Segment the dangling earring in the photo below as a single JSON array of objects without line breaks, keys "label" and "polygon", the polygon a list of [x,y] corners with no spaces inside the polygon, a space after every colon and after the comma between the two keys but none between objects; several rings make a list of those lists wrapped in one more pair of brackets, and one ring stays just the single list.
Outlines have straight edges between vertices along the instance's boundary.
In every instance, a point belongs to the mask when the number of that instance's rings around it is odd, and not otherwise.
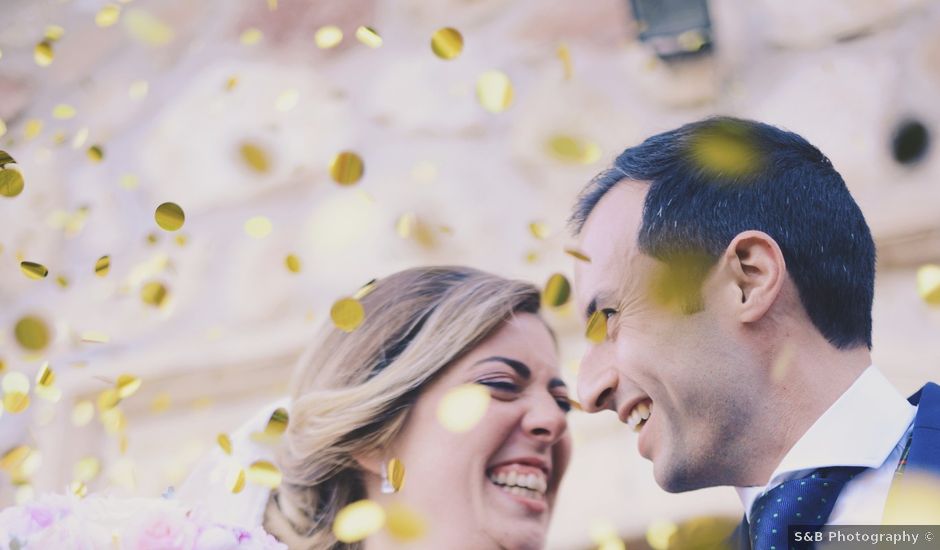
[{"label": "dangling earring", "polygon": [[383,460],[381,470],[381,480],[382,478],[381,491],[384,494],[389,494],[396,493],[401,490],[404,479],[404,467],[400,460],[394,458],[387,462]]}]

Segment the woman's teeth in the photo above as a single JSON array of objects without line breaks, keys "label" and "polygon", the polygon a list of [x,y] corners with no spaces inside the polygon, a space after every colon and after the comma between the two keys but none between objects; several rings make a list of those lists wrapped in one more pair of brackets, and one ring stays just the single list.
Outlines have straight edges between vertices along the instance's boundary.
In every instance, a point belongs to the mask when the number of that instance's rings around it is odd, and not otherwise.
[{"label": "woman's teeth", "polygon": [[651,402],[644,401],[636,405],[631,412],[627,420],[627,425],[637,432],[641,430],[643,426],[650,417],[651,413]]},{"label": "woman's teeth", "polygon": [[547,480],[545,474],[541,472],[535,473],[526,473],[511,469],[497,469],[490,473],[488,477],[492,482],[503,490],[513,494],[539,500],[544,498],[547,487]]}]

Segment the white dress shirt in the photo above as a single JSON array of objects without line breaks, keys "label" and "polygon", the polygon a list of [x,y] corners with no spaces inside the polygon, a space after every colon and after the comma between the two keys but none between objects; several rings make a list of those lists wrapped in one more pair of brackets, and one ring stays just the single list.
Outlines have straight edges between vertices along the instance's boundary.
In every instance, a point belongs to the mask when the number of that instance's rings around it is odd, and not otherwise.
[{"label": "white dress shirt", "polygon": [[880,524],[889,489],[917,409],[906,400],[875,366],[869,366],[845,392],[816,421],[787,453],[771,476],[768,484],[761,487],[736,487],[749,521],[751,504],[762,494],[787,480],[804,476],[821,467],[838,466],[861,466],[869,468],[848,482],[841,493],[827,523],[831,525],[857,525]]}]

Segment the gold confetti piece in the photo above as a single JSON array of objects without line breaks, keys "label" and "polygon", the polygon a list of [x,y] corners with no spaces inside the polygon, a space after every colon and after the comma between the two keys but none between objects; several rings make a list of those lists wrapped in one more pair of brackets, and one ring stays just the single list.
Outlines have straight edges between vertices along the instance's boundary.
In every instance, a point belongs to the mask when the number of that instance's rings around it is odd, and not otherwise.
[{"label": "gold confetti piece", "polygon": [[48,269],[41,264],[33,262],[23,261],[20,265],[21,270],[28,278],[36,280],[44,278],[48,275]]},{"label": "gold confetti piece", "polygon": [[460,32],[454,28],[446,27],[438,30],[432,35],[431,44],[431,48],[434,54],[441,59],[448,60],[458,57],[462,51],[463,47],[463,38]]},{"label": "gold confetti piece", "polygon": [[98,27],[104,28],[112,26],[117,23],[120,15],[120,6],[113,4],[107,4],[98,11],[95,17],[95,22]]},{"label": "gold confetti piece", "polygon": [[511,105],[513,98],[513,89],[512,84],[508,76],[503,72],[496,70],[491,70],[482,74],[478,79],[476,89],[477,98],[482,107],[486,110],[493,113],[498,113],[504,111]]},{"label": "gold confetti piece", "polygon": [[73,149],[78,149],[82,147],[88,138],[89,130],[87,127],[83,127],[74,135],[72,141],[71,145]]},{"label": "gold confetti piece", "polygon": [[590,257],[578,250],[573,248],[565,248],[564,252],[578,260],[583,261],[590,263],[591,261]]},{"label": "gold confetti piece", "polygon": [[330,312],[331,318],[335,326],[346,333],[354,331],[363,321],[365,316],[365,311],[361,303],[357,300],[353,298],[343,298],[334,303]]},{"label": "gold confetti piece", "polygon": [[[22,174],[16,166],[10,165],[6,165],[0,168],[0,195],[8,198],[12,198],[18,196],[23,191],[25,184]],[[0,155],[6,154],[0,151]]]},{"label": "gold confetti piece", "polygon": [[338,512],[332,526],[333,535],[342,543],[353,543],[364,539],[378,531],[382,528],[385,522],[385,512],[379,504],[370,500],[359,500],[346,506]]},{"label": "gold confetti piece", "polygon": [[605,340],[607,335],[607,318],[605,313],[599,310],[592,313],[592,314],[588,321],[585,336],[589,341],[595,344],[599,344]]},{"label": "gold confetti piece", "polygon": [[677,43],[687,52],[694,52],[700,50],[707,42],[703,34],[697,30],[689,30],[679,34],[676,38]]},{"label": "gold confetti piece", "polygon": [[265,435],[272,437],[279,437],[286,431],[289,421],[289,416],[287,410],[283,407],[278,407],[272,414],[268,421],[264,430]]},{"label": "gold confetti piece", "polygon": [[256,216],[247,220],[244,225],[244,230],[248,236],[258,239],[265,238],[272,230],[272,223],[267,217],[261,216]]},{"label": "gold confetti piece", "polygon": [[256,28],[249,28],[242,32],[240,36],[240,40],[241,44],[248,46],[256,45],[261,41],[263,37],[263,32]]},{"label": "gold confetti piece", "polygon": [[321,49],[330,49],[338,45],[343,40],[343,34],[340,28],[333,25],[329,25],[320,28],[315,32],[314,39],[317,47]]},{"label": "gold confetti piece", "polygon": [[95,163],[100,163],[104,158],[104,151],[101,145],[91,145],[87,151],[87,155],[90,160]]},{"label": "gold confetti piece", "polygon": [[12,414],[17,414],[26,410],[29,406],[30,402],[30,398],[28,394],[20,392],[11,392],[5,394],[3,400],[3,406],[6,411]]},{"label": "gold confetti piece", "polygon": [[117,389],[113,388],[109,388],[102,391],[97,398],[97,406],[99,413],[102,413],[114,409],[120,402],[120,395]]},{"label": "gold confetti piece", "polygon": [[177,245],[182,247],[186,245],[188,241],[188,239],[187,235],[183,234],[178,234],[180,235],[176,235],[175,239],[174,239]]},{"label": "gold confetti piece", "polygon": [[0,373],[5,372],[7,367],[5,362],[1,359],[0,360]]},{"label": "gold confetti piece", "polygon": [[355,35],[358,40],[365,45],[371,48],[380,48],[383,42],[382,39],[379,35],[373,28],[365,26],[361,26],[356,29]]},{"label": "gold confetti piece", "polygon": [[607,541],[620,538],[613,523],[605,519],[596,518],[591,521],[589,528],[589,537],[594,544],[600,545]]},{"label": "gold confetti piece", "polygon": [[141,379],[135,376],[128,374],[122,374],[118,376],[115,386],[121,399],[125,399],[135,393],[141,387]]},{"label": "gold confetti piece", "polygon": [[648,527],[646,533],[646,540],[650,547],[655,550],[668,550],[670,537],[677,531],[677,527],[675,523],[667,520],[658,520],[651,523]]},{"label": "gold confetti piece", "polygon": [[236,494],[240,493],[244,488],[246,479],[245,478],[245,470],[239,467],[233,474],[230,474],[227,485],[231,493]]},{"label": "gold confetti piece", "polygon": [[76,114],[76,110],[73,106],[66,104],[57,104],[53,109],[52,114],[54,118],[58,119],[65,120],[73,118]]},{"label": "gold confetti piece", "polygon": [[553,308],[558,308],[564,305],[569,301],[571,292],[570,284],[566,277],[560,273],[556,273],[551,276],[546,283],[542,295],[544,303]]},{"label": "gold confetti piece", "polygon": [[153,398],[150,404],[150,411],[156,414],[162,413],[168,410],[172,403],[172,398],[170,394],[165,392],[161,392]]},{"label": "gold confetti piece", "polygon": [[219,446],[223,451],[227,455],[232,455],[232,444],[231,440],[227,434],[221,433],[217,437],[217,442]]},{"label": "gold confetti piece", "polygon": [[57,277],[56,275],[56,283],[62,288],[67,288],[69,283],[68,278],[62,275],[58,275]]},{"label": "gold confetti piece", "polygon": [[529,230],[532,235],[536,238],[540,240],[544,240],[551,236],[551,230],[549,226],[545,223],[540,221],[534,221],[529,224]]},{"label": "gold confetti piece", "polygon": [[749,128],[731,121],[698,131],[691,139],[689,146],[689,154],[694,162],[705,170],[720,176],[738,176],[754,172],[761,163],[761,156],[753,144]]},{"label": "gold confetti piece", "polygon": [[406,239],[410,237],[414,226],[416,225],[417,221],[416,214],[409,212],[400,216],[396,223],[396,232],[401,238]]},{"label": "gold confetti piece", "polygon": [[571,80],[573,73],[573,65],[569,48],[566,43],[560,43],[555,53],[562,63],[564,78],[566,80]]},{"label": "gold confetti piece", "polygon": [[140,294],[142,300],[145,304],[159,308],[164,304],[168,294],[167,288],[162,283],[155,281],[151,281],[142,286]]},{"label": "gold confetti piece", "polygon": [[267,4],[269,11],[273,11],[277,10],[278,4],[278,0],[267,0]]},{"label": "gold confetti piece", "polygon": [[292,254],[288,254],[285,259],[285,263],[288,270],[293,273],[299,273],[301,270],[301,261],[298,256]]},{"label": "gold confetti piece", "polygon": [[426,523],[423,517],[418,513],[409,507],[400,502],[392,502],[388,507],[386,513],[386,528],[392,537],[401,542],[407,542],[414,541],[423,537],[426,532]]},{"label": "gold confetti piece", "polygon": [[239,150],[240,155],[244,163],[250,168],[256,172],[261,173],[267,173],[270,167],[269,158],[267,152],[257,144],[249,142],[241,143]]},{"label": "gold confetti piece", "polygon": [[37,137],[42,132],[43,126],[43,121],[38,119],[30,119],[25,122],[24,128],[24,135],[27,140],[31,140]]},{"label": "gold confetti piece", "polygon": [[159,205],[154,214],[155,220],[159,227],[167,231],[177,231],[183,226],[185,218],[184,212],[180,206],[171,202],[166,202]]},{"label": "gold confetti piece", "polygon": [[118,435],[124,432],[126,428],[126,417],[123,411],[116,407],[109,410],[104,411],[100,413],[99,417],[107,433],[114,435]]},{"label": "gold confetti piece", "polygon": [[297,104],[299,100],[299,91],[295,89],[288,89],[281,93],[275,100],[275,107],[278,111],[285,112],[292,110]]},{"label": "gold confetti piece", "polygon": [[30,383],[28,377],[24,374],[20,372],[10,372],[3,377],[2,386],[4,393],[28,393],[30,388]]},{"label": "gold confetti piece", "polygon": [[34,316],[25,316],[16,323],[14,331],[17,342],[24,348],[30,351],[41,351],[49,344],[50,338],[50,333],[46,324],[41,318]]},{"label": "gold confetti piece", "polygon": [[351,185],[359,181],[362,177],[364,173],[364,163],[359,155],[350,151],[343,151],[338,154],[331,160],[329,168],[330,174],[333,180],[340,185]]},{"label": "gold confetti piece", "polygon": [[65,32],[64,28],[58,25],[47,25],[44,32],[44,38],[49,41],[54,42],[60,40],[64,36]]},{"label": "gold confetti piece", "polygon": [[99,277],[105,277],[108,273],[110,269],[110,255],[104,255],[99,258],[96,262],[94,269],[95,275]]},{"label": "gold confetti piece", "polygon": [[555,135],[550,138],[546,144],[547,149],[552,156],[563,162],[574,164],[591,164],[600,159],[601,151],[598,145],[592,142],[588,142],[566,135]]},{"label": "gold confetti piece", "polygon": [[928,264],[918,268],[916,276],[918,293],[923,301],[932,306],[940,305],[940,265],[932,264]]},{"label": "gold confetti piece", "polygon": [[28,445],[21,445],[8,450],[0,459],[0,469],[6,472],[12,476],[14,472],[21,468],[24,462],[29,458],[33,451]]},{"label": "gold confetti piece", "polygon": [[136,80],[129,86],[128,94],[131,99],[138,100],[145,98],[149,91],[149,83],[145,80]]},{"label": "gold confetti piece", "polygon": [[52,42],[48,40],[43,40],[36,45],[34,49],[34,59],[37,65],[41,67],[47,67],[54,61],[54,51],[52,47]]},{"label": "gold confetti piece", "polygon": [[376,287],[377,283],[377,279],[371,279],[371,280],[358,289],[352,297],[356,300],[360,300],[372,292]]},{"label": "gold confetti piece", "polygon": [[161,46],[166,44],[173,40],[174,36],[173,29],[151,14],[145,11],[137,9],[127,11],[123,18],[123,22],[130,35],[139,41],[152,46]]},{"label": "gold confetti piece", "polygon": [[908,470],[901,476],[896,477],[891,487],[884,511],[882,524],[889,525],[937,525],[940,521],[940,476],[930,474],[925,471],[912,471]]},{"label": "gold confetti piece", "polygon": [[226,91],[232,91],[237,87],[239,80],[237,76],[232,76],[227,79],[225,86]]},{"label": "gold confetti piece", "polygon": [[83,482],[75,481],[69,484],[69,492],[80,498],[84,498],[87,494],[87,486]]},{"label": "gold confetti piece", "polygon": [[81,335],[81,341],[88,343],[105,343],[109,342],[110,338],[106,333],[99,331],[84,331]]},{"label": "gold confetti piece", "polygon": [[282,475],[279,469],[275,465],[268,461],[263,460],[259,460],[252,463],[249,467],[246,476],[248,482],[266,487],[270,489],[275,489],[280,486],[282,479]]},{"label": "gold confetti piece", "polygon": [[477,425],[484,415],[488,407],[491,397],[486,388],[478,384],[463,384],[449,390],[440,401],[437,410],[437,416],[439,421],[447,430],[458,433],[467,432]]},{"label": "gold confetti piece", "polygon": [[400,460],[396,458],[392,458],[387,464],[386,469],[386,473],[389,483],[396,493],[397,492],[401,491],[404,482],[405,474],[405,470],[404,466]]},{"label": "gold confetti piece", "polygon": [[76,403],[72,410],[71,419],[73,425],[77,427],[82,427],[88,424],[94,416],[94,406],[92,402],[88,400],[83,400]]},{"label": "gold confetti piece", "polygon": [[0,137],[1,137],[6,134],[7,130],[7,126],[5,122],[1,117],[0,119]]},{"label": "gold confetti piece", "polygon": [[83,482],[88,482],[97,477],[101,469],[101,465],[99,459],[92,456],[81,458],[75,465],[73,471],[73,476],[75,480]]},{"label": "gold confetti piece", "polygon": [[37,373],[36,380],[36,385],[42,387],[50,387],[54,384],[55,378],[55,373],[50,367],[48,362],[45,362]]}]

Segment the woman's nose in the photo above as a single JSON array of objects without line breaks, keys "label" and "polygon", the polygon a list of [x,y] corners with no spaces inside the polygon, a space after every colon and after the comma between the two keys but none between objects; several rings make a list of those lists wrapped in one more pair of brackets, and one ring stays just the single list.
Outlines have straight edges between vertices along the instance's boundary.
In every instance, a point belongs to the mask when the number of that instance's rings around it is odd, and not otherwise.
[{"label": "woman's nose", "polygon": [[538,398],[527,412],[523,420],[523,427],[528,435],[552,444],[565,434],[567,427],[566,411],[562,409],[555,397],[547,394]]}]

